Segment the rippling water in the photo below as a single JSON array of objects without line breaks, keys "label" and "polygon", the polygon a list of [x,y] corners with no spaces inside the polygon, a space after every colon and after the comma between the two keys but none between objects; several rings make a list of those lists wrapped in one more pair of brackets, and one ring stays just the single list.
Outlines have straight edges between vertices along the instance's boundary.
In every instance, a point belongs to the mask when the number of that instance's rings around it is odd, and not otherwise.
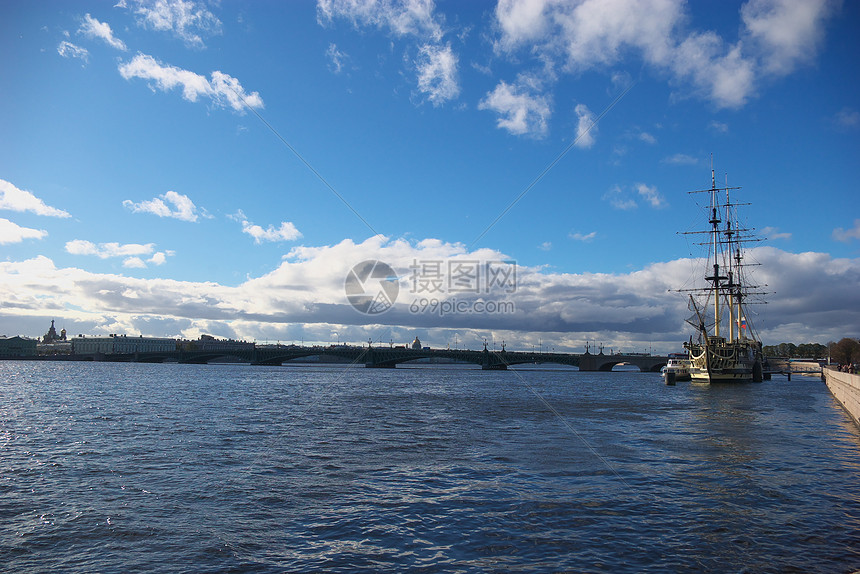
[{"label": "rippling water", "polygon": [[343,367],[78,363],[1,361],[0,372],[0,570],[11,572],[230,572],[394,571],[459,572],[517,571],[640,572],[844,572],[860,569],[860,433],[819,380],[799,378],[738,386],[663,385],[658,374],[590,373],[553,369],[486,372],[464,368],[351,369]]}]

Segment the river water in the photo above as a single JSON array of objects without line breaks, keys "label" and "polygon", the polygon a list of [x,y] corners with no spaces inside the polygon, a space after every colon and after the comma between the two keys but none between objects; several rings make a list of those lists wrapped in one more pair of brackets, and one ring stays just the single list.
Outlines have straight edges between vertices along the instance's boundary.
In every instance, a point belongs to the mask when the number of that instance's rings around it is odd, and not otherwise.
[{"label": "river water", "polygon": [[126,364],[0,361],[0,570],[7,572],[469,572],[849,572],[860,569],[860,432],[818,379],[798,378],[738,386],[664,385],[657,373],[594,373],[538,368],[492,373],[463,367],[420,367],[385,370],[328,366],[256,367],[241,365]]}]

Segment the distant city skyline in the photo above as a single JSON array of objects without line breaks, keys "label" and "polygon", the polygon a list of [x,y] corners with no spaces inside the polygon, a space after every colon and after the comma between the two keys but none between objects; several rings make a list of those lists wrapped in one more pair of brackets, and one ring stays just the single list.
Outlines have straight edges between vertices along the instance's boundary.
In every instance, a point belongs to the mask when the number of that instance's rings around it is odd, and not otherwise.
[{"label": "distant city skyline", "polygon": [[[202,334],[253,341],[410,343],[416,336],[431,347],[505,340],[512,351],[546,343],[561,351],[582,352],[586,341],[628,351],[675,352],[688,337],[686,300],[674,290],[698,281],[698,247],[677,233],[700,227],[702,202],[684,192],[710,186],[712,160],[717,180],[738,186],[748,223],[767,241],[749,251],[757,279],[770,293],[751,319],[766,344],[820,342],[860,336],[860,227],[856,175],[860,151],[860,80],[854,72],[860,5],[826,0],[757,0],[711,3],[505,0],[461,3],[411,0],[357,3],[335,0],[275,3],[123,0],[115,5],[96,2],[12,2],[0,6],[0,27],[5,41],[0,116],[0,334],[41,337],[51,319],[71,334],[125,334],[196,339]],[[385,264],[395,276],[366,276],[356,271],[365,261]]]}]

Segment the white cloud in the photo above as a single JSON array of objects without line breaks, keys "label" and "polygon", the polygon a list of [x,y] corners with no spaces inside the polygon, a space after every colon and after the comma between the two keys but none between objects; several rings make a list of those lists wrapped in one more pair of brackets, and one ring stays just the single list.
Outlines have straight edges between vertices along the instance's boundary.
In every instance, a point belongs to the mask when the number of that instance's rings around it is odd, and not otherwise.
[{"label": "white cloud", "polygon": [[809,63],[815,57],[824,35],[823,24],[837,9],[840,2],[833,0],[751,0],[741,7],[742,20],[750,40],[754,43],[761,53],[762,66],[767,72],[778,75],[789,74],[797,65]]},{"label": "white cloud", "polygon": [[236,214],[230,216],[230,218],[240,222],[242,226],[242,232],[251,235],[254,239],[256,244],[260,244],[264,242],[290,241],[303,237],[293,223],[284,221],[277,227],[270,225],[265,229],[259,225],[251,223],[240,209]]},{"label": "white cloud", "polygon": [[254,238],[256,243],[279,241],[288,241],[296,239],[302,236],[292,222],[283,222],[277,228],[272,225],[265,229],[258,225],[248,222],[244,222],[242,231],[250,235]]},{"label": "white cloud", "polygon": [[860,219],[855,219],[853,229],[844,229],[840,227],[833,230],[832,236],[835,239],[842,242],[848,242],[852,239],[860,239]]},{"label": "white cloud", "polygon": [[221,21],[200,2],[188,0],[121,0],[116,6],[130,9],[136,15],[138,24],[145,28],[160,31],[171,32],[191,47],[200,48],[205,47],[203,36],[221,35]]},{"label": "white cloud", "polygon": [[635,209],[637,205],[636,201],[629,196],[618,184],[612,187],[603,195],[602,199],[609,201],[612,206],[617,209],[626,210]]},{"label": "white cloud", "polygon": [[[336,19],[342,19],[351,23],[355,28],[370,27],[388,31],[396,38],[403,39],[410,44],[406,51],[416,54],[415,58],[405,58],[416,71],[417,91],[435,106],[440,106],[458,97],[460,93],[457,68],[459,59],[450,44],[443,44],[443,18],[435,13],[435,4],[433,0],[317,0],[318,21],[320,25],[328,25]],[[345,56],[333,43],[326,53],[330,62],[329,68],[336,73],[341,72]]]},{"label": "white cloud", "polygon": [[[76,268],[57,268],[50,259],[39,257],[24,261],[0,261],[0,298],[5,302],[0,314],[5,325],[56,308],[64,320],[102,330],[107,324],[118,326],[107,332],[147,332],[157,335],[172,335],[178,330],[201,329],[216,324],[242,338],[298,339],[302,334],[315,333],[325,342],[334,330],[346,341],[406,339],[410,332],[428,333],[428,344],[443,347],[455,330],[463,338],[493,333],[510,341],[528,341],[539,336],[556,340],[556,347],[580,351],[583,340],[597,336],[609,346],[630,345],[630,341],[654,342],[674,351],[690,334],[683,320],[688,314],[684,295],[669,291],[687,283],[692,270],[705,262],[687,259],[651,264],[637,271],[620,274],[580,273],[554,273],[518,265],[516,293],[483,293],[484,297],[516,302],[514,313],[440,316],[433,313],[410,313],[409,305],[417,295],[411,292],[409,268],[416,261],[504,261],[510,257],[489,248],[470,252],[461,245],[428,239],[417,243],[376,237],[357,243],[345,240],[335,245],[293,248],[277,269],[232,288],[214,283],[138,278],[89,272]],[[796,324],[804,327],[796,336],[809,341],[837,340],[860,324],[860,259],[834,259],[823,253],[790,253],[765,246],[751,250],[749,259],[762,264],[754,268],[755,280],[773,292],[768,305],[754,308],[768,319],[754,322],[759,328],[766,326],[764,341],[773,343]],[[352,265],[373,258],[389,263],[401,278],[401,289],[395,305],[384,315],[369,317],[356,312],[345,299],[344,280]],[[127,258],[145,259],[143,254],[129,254]],[[131,329],[140,324],[150,325],[145,329]],[[458,302],[467,295],[457,293]]]},{"label": "white cloud", "polygon": [[597,131],[597,126],[594,115],[585,104],[578,104],[574,110],[577,116],[577,134],[575,142],[576,146],[584,149],[592,147],[595,142],[595,138]]},{"label": "white cloud", "polygon": [[552,248],[552,243],[548,241],[544,242],[538,246],[538,250],[539,249],[543,251],[550,251]]},{"label": "white cloud", "polygon": [[500,116],[497,120],[497,126],[516,135],[526,135],[541,137],[547,133],[548,127],[548,119],[551,113],[549,101],[543,96],[526,93],[526,86],[512,86],[503,81],[479,103],[478,109],[494,111]]},{"label": "white cloud", "polygon": [[330,43],[328,48],[326,51],[326,56],[330,62],[329,69],[337,75],[342,71],[345,64],[348,60],[349,56],[340,50],[338,48],[335,43]]},{"label": "white cloud", "polygon": [[[191,222],[196,222],[198,219],[197,208],[191,199],[184,195],[173,191],[169,191],[157,198],[136,203],[129,200],[124,200],[123,205],[134,212],[150,213],[162,217],[168,217]],[[166,204],[168,203],[172,204],[173,209]]]},{"label": "white cloud", "polygon": [[666,206],[665,198],[658,192],[656,186],[649,186],[643,183],[639,183],[635,185],[635,189],[642,198],[654,208],[662,208]]},{"label": "white cloud", "polygon": [[721,134],[728,133],[729,127],[727,124],[713,120],[707,126],[713,131]]},{"label": "white cloud", "polygon": [[549,7],[550,2],[546,0],[519,1],[515,0],[499,0],[496,7],[495,15],[503,33],[497,42],[497,50],[510,51],[523,44],[537,41],[544,37],[550,25],[546,12]]},{"label": "white cloud", "polygon": [[679,165],[695,165],[699,163],[699,160],[696,158],[686,154],[678,153],[671,156],[669,156],[661,160],[662,163],[672,164]]},{"label": "white cloud", "polygon": [[127,80],[138,78],[154,82],[154,87],[166,92],[176,88],[181,88],[184,99],[195,103],[200,97],[210,98],[213,103],[221,107],[229,107],[238,112],[244,112],[244,107],[259,108],[265,107],[257,91],[247,94],[237,79],[218,71],[211,72],[211,81],[204,76],[176,67],[162,64],[151,56],[138,53],[132,60],[119,66],[119,73]]},{"label": "white cloud", "polygon": [[766,227],[761,230],[761,234],[763,238],[771,240],[788,240],[792,238],[792,234],[788,232],[780,232],[778,228],[774,227]]},{"label": "white cloud", "polygon": [[646,132],[642,132],[636,137],[641,141],[650,145],[653,145],[657,143],[657,139],[651,134]]},{"label": "white cloud", "polygon": [[64,40],[60,42],[57,48],[58,54],[65,58],[77,58],[83,60],[84,64],[88,62],[89,52],[84,48]]},{"label": "white cloud", "polygon": [[735,108],[742,106],[754,95],[760,82],[768,77],[778,77],[789,73],[798,65],[812,60],[821,41],[825,22],[835,11],[839,0],[751,0],[740,9],[742,38],[733,44],[712,31],[688,31],[689,16],[684,0],[576,0],[565,2],[550,0],[500,0],[495,11],[499,32],[495,45],[498,52],[516,59],[524,52],[550,74],[560,69],[574,74],[593,69],[605,70],[631,55],[639,56],[645,64],[667,74],[673,83],[683,91],[697,93],[722,107]]},{"label": "white cloud", "polygon": [[694,89],[713,101],[720,107],[737,108],[743,106],[754,91],[755,70],[754,62],[742,56],[740,45],[726,46],[723,40],[713,32],[691,34],[676,47],[671,65],[672,72],[680,79],[689,81]]},{"label": "white cloud", "polygon": [[36,197],[32,192],[20,189],[8,181],[0,179],[0,209],[22,212],[31,212],[39,215],[66,218],[70,217],[69,213],[63,210],[46,205],[43,200]]},{"label": "white cloud", "polygon": [[174,251],[167,251],[154,253],[151,258],[147,259],[147,262],[157,266],[163,265],[166,261],[166,257],[174,255]]},{"label": "white cloud", "polygon": [[42,239],[48,235],[47,231],[23,227],[5,218],[0,218],[0,244],[8,244],[21,242],[25,239]]},{"label": "white cloud", "polygon": [[[96,244],[87,240],[76,239],[66,243],[65,248],[68,253],[75,255],[93,255],[102,259],[115,258],[124,258],[122,265],[126,268],[147,268],[147,263],[159,266],[166,262],[166,257],[174,255],[173,251],[163,251],[155,252],[155,243],[139,244],[121,244],[114,242]],[[152,255],[144,261],[143,257]]]},{"label": "white cloud", "polygon": [[413,36],[429,38],[437,41],[441,40],[443,34],[441,26],[434,14],[434,0],[385,0],[381,1],[355,0],[318,0],[317,4],[318,20],[320,24],[326,24],[339,17],[349,21],[357,28],[361,26],[374,26],[381,29],[386,28],[398,36]]},{"label": "white cloud", "polygon": [[82,34],[87,37],[97,39],[101,39],[114,48],[123,51],[127,50],[125,43],[114,36],[111,28],[109,24],[101,22],[94,18],[90,14],[86,14],[78,33]]},{"label": "white cloud", "polygon": [[147,268],[146,263],[139,257],[130,257],[124,260],[123,267],[130,268]]},{"label": "white cloud", "polygon": [[420,92],[424,93],[434,106],[438,106],[457,97],[460,92],[457,75],[457,57],[453,52],[450,45],[442,46],[427,44],[421,47],[416,65],[418,72],[418,88]]},{"label": "white cloud", "polygon": [[597,236],[597,232],[595,231],[585,234],[577,232],[575,233],[570,233],[569,236],[572,239],[579,241],[586,242],[590,242]]},{"label": "white cloud", "polygon": [[120,244],[116,242],[112,242],[96,244],[87,240],[76,239],[66,243],[65,248],[68,253],[76,255],[93,255],[103,259],[114,257],[124,257],[146,255],[153,253],[155,245],[154,243],[142,244]]},{"label": "white cloud", "polygon": [[665,198],[658,192],[656,186],[652,186],[642,183],[638,183],[629,188],[623,187],[619,185],[615,185],[604,194],[603,199],[610,202],[615,209],[628,210],[638,208],[639,204],[637,200],[643,201],[653,208],[658,209],[666,206]]},{"label": "white cloud", "polygon": [[842,128],[857,128],[860,124],[860,113],[855,109],[849,107],[845,107],[836,114],[835,121],[838,126]]}]

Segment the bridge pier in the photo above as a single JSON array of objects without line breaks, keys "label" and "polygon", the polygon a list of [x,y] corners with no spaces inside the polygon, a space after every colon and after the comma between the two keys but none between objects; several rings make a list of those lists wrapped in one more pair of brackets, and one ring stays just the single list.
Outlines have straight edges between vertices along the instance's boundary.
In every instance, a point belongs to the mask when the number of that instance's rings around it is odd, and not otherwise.
[{"label": "bridge pier", "polygon": [[482,370],[507,370],[507,362],[505,358],[506,352],[504,349],[499,353],[490,353],[485,342],[483,351],[482,352]]},{"label": "bridge pier", "polygon": [[495,364],[483,364],[482,366],[482,370],[507,370],[507,364],[501,363],[497,363]]}]

